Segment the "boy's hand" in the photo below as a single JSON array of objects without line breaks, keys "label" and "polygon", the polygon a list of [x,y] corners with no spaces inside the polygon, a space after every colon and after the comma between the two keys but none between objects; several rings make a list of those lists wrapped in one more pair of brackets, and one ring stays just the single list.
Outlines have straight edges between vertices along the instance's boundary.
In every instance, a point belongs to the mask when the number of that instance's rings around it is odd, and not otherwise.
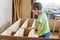
[{"label": "boy's hand", "polygon": [[28,30],[31,30],[33,28],[29,27],[28,26]]}]

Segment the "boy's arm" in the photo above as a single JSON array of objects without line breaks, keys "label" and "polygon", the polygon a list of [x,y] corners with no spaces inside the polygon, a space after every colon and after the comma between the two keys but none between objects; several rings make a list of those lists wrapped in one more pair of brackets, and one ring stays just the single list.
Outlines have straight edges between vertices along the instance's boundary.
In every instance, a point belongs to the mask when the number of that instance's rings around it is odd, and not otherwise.
[{"label": "boy's arm", "polygon": [[35,27],[32,27],[28,28],[29,30],[34,29],[38,29],[39,25],[40,27],[40,22],[36,22],[35,25]]}]

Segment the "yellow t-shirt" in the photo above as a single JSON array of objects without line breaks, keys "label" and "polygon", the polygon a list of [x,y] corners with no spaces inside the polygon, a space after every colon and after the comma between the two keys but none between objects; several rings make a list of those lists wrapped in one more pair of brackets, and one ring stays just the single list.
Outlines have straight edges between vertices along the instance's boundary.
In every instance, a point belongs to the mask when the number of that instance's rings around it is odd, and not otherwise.
[{"label": "yellow t-shirt", "polygon": [[41,25],[39,26],[38,31],[38,36],[41,36],[48,32],[50,32],[49,23],[48,24],[48,19],[45,13],[41,13],[38,17],[37,21],[40,22]]}]

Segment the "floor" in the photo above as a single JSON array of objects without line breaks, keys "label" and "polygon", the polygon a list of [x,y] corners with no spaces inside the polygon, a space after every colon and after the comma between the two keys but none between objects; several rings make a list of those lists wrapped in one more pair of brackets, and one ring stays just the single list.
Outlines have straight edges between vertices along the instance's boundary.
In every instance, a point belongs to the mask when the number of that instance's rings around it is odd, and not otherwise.
[{"label": "floor", "polygon": [[51,38],[59,38],[59,34],[56,32],[51,32],[50,37]]}]

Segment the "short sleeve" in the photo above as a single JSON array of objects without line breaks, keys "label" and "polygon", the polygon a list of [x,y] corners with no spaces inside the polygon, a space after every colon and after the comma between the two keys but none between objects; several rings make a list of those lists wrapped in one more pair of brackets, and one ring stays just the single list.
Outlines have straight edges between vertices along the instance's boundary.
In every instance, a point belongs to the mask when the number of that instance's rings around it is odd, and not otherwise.
[{"label": "short sleeve", "polygon": [[37,22],[42,23],[43,21],[43,17],[41,16],[39,16],[37,20]]}]

